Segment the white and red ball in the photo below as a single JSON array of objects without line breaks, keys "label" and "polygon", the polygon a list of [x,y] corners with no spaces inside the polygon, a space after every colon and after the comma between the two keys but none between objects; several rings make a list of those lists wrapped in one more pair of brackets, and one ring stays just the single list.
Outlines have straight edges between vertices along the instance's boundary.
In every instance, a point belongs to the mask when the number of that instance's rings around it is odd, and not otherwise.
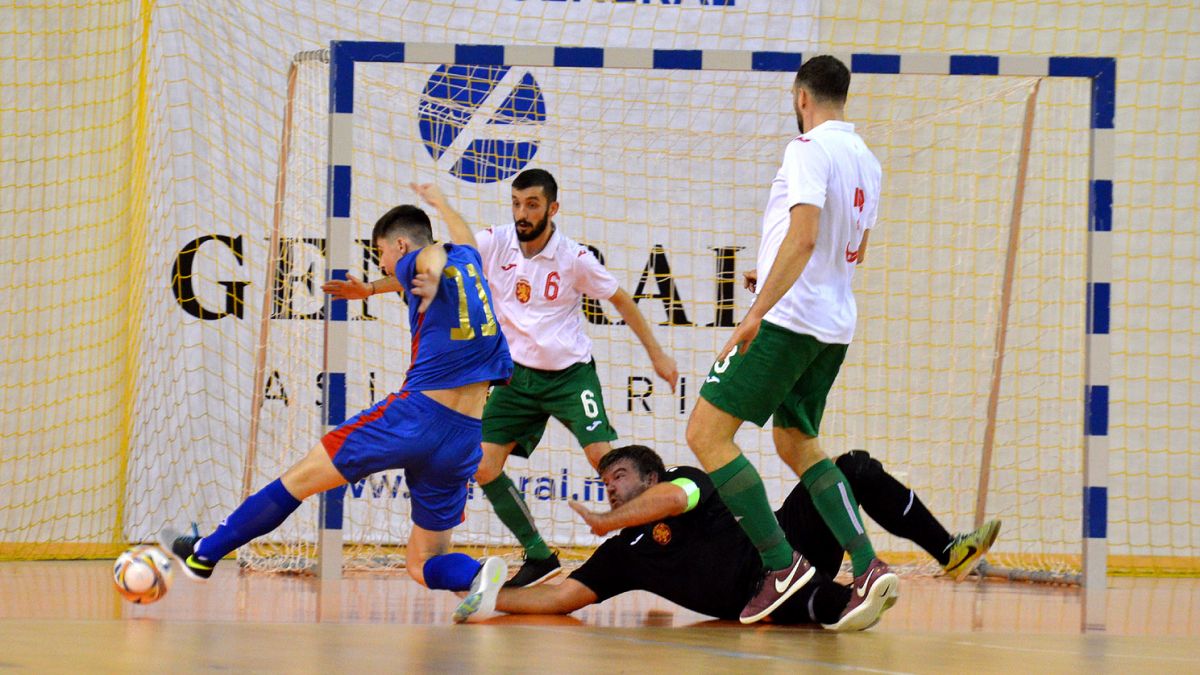
[{"label": "white and red ball", "polygon": [[161,599],[169,590],[173,581],[174,563],[170,557],[155,545],[137,545],[120,554],[114,565],[114,583],[119,593],[128,601],[139,604],[149,604]]}]

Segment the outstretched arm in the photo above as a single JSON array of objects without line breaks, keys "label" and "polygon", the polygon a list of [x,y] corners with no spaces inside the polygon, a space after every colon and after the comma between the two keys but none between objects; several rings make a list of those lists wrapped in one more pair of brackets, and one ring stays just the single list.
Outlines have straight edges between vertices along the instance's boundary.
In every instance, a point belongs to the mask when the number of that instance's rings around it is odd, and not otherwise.
[{"label": "outstretched arm", "polygon": [[452,208],[447,199],[438,186],[432,183],[421,184],[411,183],[410,185],[425,202],[436,210],[442,219],[446,221],[451,241],[457,244],[469,245],[478,248],[475,238],[471,230],[459,213]]},{"label": "outstretched arm", "polygon": [[322,284],[322,290],[338,299],[349,299],[353,300],[364,299],[375,294],[402,291],[403,287],[393,276],[387,276],[371,281],[360,280],[352,275],[348,275],[346,280],[332,280]]},{"label": "outstretched arm", "polygon": [[797,204],[791,208],[789,228],[780,246],[775,260],[765,281],[758,285],[759,293],[752,306],[718,356],[717,361],[723,361],[736,346],[740,353],[744,353],[758,332],[762,319],[787,292],[800,276],[810,260],[818,234],[820,207],[808,204]]},{"label": "outstretched arm", "polygon": [[645,349],[651,360],[656,373],[665,381],[669,383],[674,393],[679,376],[675,360],[666,354],[655,338],[650,327],[632,299],[624,289],[619,288],[609,300],[640,341]]},{"label": "outstretched arm", "polygon": [[496,607],[498,611],[515,614],[566,614],[596,602],[598,597],[590,588],[573,579],[569,578],[556,585],[544,584],[528,588],[502,588],[499,592]]},{"label": "outstretched arm", "polygon": [[689,501],[687,491],[674,483],[657,483],[647,489],[636,497],[609,512],[592,512],[575,500],[569,501],[569,506],[587,522],[595,535],[602,536],[616,530],[645,524],[683,513],[687,510]]}]

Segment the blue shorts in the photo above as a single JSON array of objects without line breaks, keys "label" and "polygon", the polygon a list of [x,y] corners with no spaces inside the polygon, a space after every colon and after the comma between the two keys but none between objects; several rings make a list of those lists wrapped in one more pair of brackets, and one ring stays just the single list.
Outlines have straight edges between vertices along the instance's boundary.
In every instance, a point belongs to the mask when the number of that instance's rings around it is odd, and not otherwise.
[{"label": "blue shorts", "polygon": [[468,482],[477,470],[482,457],[481,446],[482,424],[480,420],[449,409],[419,392],[392,393],[382,401],[356,415],[325,435],[322,442],[335,467],[349,483],[354,483],[373,473],[391,469],[404,469],[411,498],[413,523],[425,529],[439,532],[450,529],[463,522]]}]

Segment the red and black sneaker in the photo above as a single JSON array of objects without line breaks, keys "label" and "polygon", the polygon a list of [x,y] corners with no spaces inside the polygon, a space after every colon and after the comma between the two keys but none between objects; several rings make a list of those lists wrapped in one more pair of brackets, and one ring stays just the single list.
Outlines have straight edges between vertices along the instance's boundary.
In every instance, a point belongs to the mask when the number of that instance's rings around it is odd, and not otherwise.
[{"label": "red and black sneaker", "polygon": [[813,576],[816,570],[797,552],[793,552],[792,564],[781,570],[767,571],[759,586],[758,590],[743,610],[739,618],[741,623],[748,624],[756,622],[766,617],[805,585]]},{"label": "red and black sneaker", "polygon": [[821,624],[827,629],[835,631],[858,631],[867,629],[877,623],[882,613],[893,605],[898,597],[899,577],[891,572],[885,563],[876,557],[863,573],[855,578],[851,588],[851,597],[838,622],[831,624]]}]

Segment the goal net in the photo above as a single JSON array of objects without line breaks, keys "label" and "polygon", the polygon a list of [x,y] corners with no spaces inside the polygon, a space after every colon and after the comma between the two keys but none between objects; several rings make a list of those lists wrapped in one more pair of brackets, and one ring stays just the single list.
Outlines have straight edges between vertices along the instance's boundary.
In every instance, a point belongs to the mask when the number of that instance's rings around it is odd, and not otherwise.
[{"label": "goal net", "polygon": [[[246,312],[260,327],[256,411],[244,489],[256,490],[291,464],[326,429],[321,404],[342,382],[323,382],[325,260],[341,246],[351,274],[376,278],[381,273],[369,242],[372,223],[394,204],[419,202],[409,182],[437,182],[473,228],[509,223],[510,179],[523,167],[547,168],[560,182],[558,227],[593,250],[634,297],[683,375],[676,394],[655,377],[646,354],[609,304],[589,299],[583,307],[609,414],[622,443],[646,443],[671,463],[696,463],[683,440],[686,422],[710,362],[752,300],[739,278],[754,266],[767,188],[797,127],[788,92],[800,55],[774,55],[776,70],[762,71],[764,56],[732,52],[700,62],[699,52],[678,52],[674,64],[647,50],[609,50],[602,68],[591,62],[600,50],[579,50],[574,65],[455,65],[454,46],[428,46],[429,63],[353,63],[352,111],[331,121],[328,52],[298,56],[284,136],[273,249],[262,294]],[[846,112],[884,167],[880,219],[855,282],[859,308],[858,332],[830,398],[821,431],[822,447],[832,456],[856,448],[866,449],[915,491],[951,532],[973,529],[977,511],[1005,522],[990,563],[1069,576],[1080,568],[1090,82],[1081,79],[860,72],[858,63]],[[599,508],[605,493],[573,439],[554,421],[530,460],[513,457],[507,467],[547,541],[558,547],[592,547],[598,542],[566,504],[573,497]],[[395,296],[348,303],[344,414],[348,417],[401,386],[410,355],[404,304]],[[411,521],[403,472],[385,472],[348,487],[340,508],[347,568],[397,566]],[[317,560],[318,504],[313,499],[269,538],[243,552],[243,563],[258,569],[303,570]],[[455,543],[509,554],[517,545],[473,484]],[[762,474],[774,504],[799,482],[776,458],[768,431],[747,425],[736,439]],[[873,524],[868,531],[884,558],[935,571],[928,556]],[[326,242],[326,209],[346,195],[350,238]],[[394,48],[419,61],[412,44]],[[447,236],[435,217],[435,236]]]}]

